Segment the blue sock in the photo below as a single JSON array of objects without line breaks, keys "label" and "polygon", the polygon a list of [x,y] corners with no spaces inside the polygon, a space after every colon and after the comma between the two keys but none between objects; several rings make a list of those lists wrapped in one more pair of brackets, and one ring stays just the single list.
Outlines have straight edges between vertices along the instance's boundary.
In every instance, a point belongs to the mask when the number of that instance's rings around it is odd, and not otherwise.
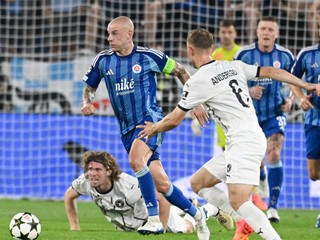
[{"label": "blue sock", "polygon": [[158,203],[156,198],[156,194],[154,181],[149,169],[146,165],[144,168],[137,172],[135,174],[138,180],[141,192],[147,207],[148,215],[150,216],[154,216],[159,215]]},{"label": "blue sock", "polygon": [[277,206],[280,193],[282,185],[283,179],[283,169],[281,161],[277,162],[279,163],[274,164],[270,164],[268,165],[269,167],[268,180],[270,192],[269,201],[269,208],[273,208],[277,209]]},{"label": "blue sock", "polygon": [[260,168],[260,180],[262,180],[262,181],[266,179],[266,173],[265,168],[264,166],[261,170]]},{"label": "blue sock", "polygon": [[176,206],[185,212],[194,217],[197,211],[197,208],[191,203],[189,199],[185,197],[181,191],[175,186],[171,183],[169,191],[165,194],[164,195],[164,196],[171,204]]}]

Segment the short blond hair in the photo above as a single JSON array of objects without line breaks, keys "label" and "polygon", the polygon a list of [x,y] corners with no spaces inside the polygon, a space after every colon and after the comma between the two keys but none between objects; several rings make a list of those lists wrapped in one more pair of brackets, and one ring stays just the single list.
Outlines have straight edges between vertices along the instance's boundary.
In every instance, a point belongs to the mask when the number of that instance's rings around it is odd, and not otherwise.
[{"label": "short blond hair", "polygon": [[188,35],[187,40],[188,43],[193,45],[195,48],[202,49],[210,49],[214,46],[214,42],[213,37],[211,33],[205,29],[196,29],[189,31]]}]

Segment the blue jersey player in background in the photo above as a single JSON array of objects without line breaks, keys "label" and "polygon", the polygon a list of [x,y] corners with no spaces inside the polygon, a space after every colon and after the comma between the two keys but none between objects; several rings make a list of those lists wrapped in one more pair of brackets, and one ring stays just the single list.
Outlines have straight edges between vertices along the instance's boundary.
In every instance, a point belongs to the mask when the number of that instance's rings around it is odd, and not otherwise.
[{"label": "blue jersey player in background", "polygon": [[[267,151],[268,167],[269,199],[267,215],[271,222],[277,222],[281,219],[278,214],[277,207],[279,197],[283,180],[283,170],[280,155],[284,139],[284,132],[286,124],[286,117],[284,113],[290,111],[293,102],[293,98],[285,98],[281,92],[282,86],[281,82],[268,78],[255,81],[248,81],[250,96],[252,97],[259,123],[264,132],[267,139]],[[279,27],[275,19],[271,17],[266,17],[259,20],[257,30],[258,41],[240,49],[235,56],[235,60],[241,60],[245,63],[262,66],[272,66],[278,68],[284,69],[290,72],[294,62],[294,56],[289,50],[278,45],[275,42],[279,34]],[[266,179],[266,173],[262,163],[260,178],[261,182]]]},{"label": "blue jersey player in background", "polygon": [[[301,109],[304,110],[304,125],[306,141],[306,153],[308,170],[309,174],[309,178],[313,181],[320,180],[320,98],[316,95],[311,94],[309,93],[305,95],[300,88],[295,87],[291,86],[292,89],[296,97],[299,101]],[[295,75],[300,78],[304,75],[305,77],[305,81],[311,83],[320,83],[320,44],[317,45],[306,47],[302,49],[299,53],[297,57],[297,61],[294,66],[292,72]],[[320,214],[319,214],[316,225],[317,228],[320,228]]]},{"label": "blue jersey player in background", "polygon": [[[179,189],[172,184],[162,166],[158,149],[162,142],[163,134],[159,134],[149,139],[148,143],[138,138],[138,134],[142,129],[136,129],[137,125],[142,124],[146,121],[157,122],[163,118],[162,110],[156,100],[156,74],[161,72],[177,76],[183,84],[191,77],[186,69],[163,53],[159,51],[138,46],[133,43],[134,26],[130,18],[124,16],[120,16],[112,20],[107,27],[110,50],[103,51],[97,55],[88,71],[83,79],[87,85],[83,92],[83,100],[84,104],[81,110],[84,115],[94,115],[95,109],[92,103],[94,96],[94,92],[103,78],[106,85],[111,103],[119,126],[121,138],[124,146],[129,155],[129,162],[138,180],[141,192],[145,201],[149,215],[147,223],[138,229],[138,232],[144,235],[151,234],[159,234],[163,233],[163,226],[159,218],[159,212],[156,194],[155,185],[159,193],[163,194],[170,203],[180,208],[194,217],[197,223],[197,230],[199,239],[209,240],[210,232],[206,224],[205,212],[203,208],[196,208],[183,194]],[[199,121],[208,120],[207,112],[199,110],[196,110]]]}]

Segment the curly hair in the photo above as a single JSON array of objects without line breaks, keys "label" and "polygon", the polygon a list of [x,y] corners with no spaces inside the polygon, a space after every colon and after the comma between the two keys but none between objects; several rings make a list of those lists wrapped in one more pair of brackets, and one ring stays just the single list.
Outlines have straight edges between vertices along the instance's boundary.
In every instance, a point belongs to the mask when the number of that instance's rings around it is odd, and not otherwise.
[{"label": "curly hair", "polygon": [[86,173],[88,171],[88,167],[90,162],[96,162],[101,164],[108,170],[112,170],[111,178],[116,181],[119,180],[120,176],[120,175],[122,172],[116,160],[110,153],[101,151],[88,151],[83,154],[83,163],[84,163],[83,167]]}]

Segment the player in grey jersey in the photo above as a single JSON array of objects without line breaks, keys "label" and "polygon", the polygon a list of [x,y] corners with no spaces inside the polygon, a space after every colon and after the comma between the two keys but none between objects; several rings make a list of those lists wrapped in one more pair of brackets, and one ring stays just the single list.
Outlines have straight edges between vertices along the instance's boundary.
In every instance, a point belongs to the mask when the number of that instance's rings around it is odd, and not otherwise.
[{"label": "player in grey jersey", "polygon": [[[77,204],[76,199],[81,195],[89,195],[105,216],[107,220],[113,224],[117,229],[125,231],[135,231],[147,221],[148,216],[146,207],[140,191],[137,179],[121,171],[115,159],[108,152],[90,151],[83,155],[85,173],[72,182],[72,186],[68,188],[65,194],[65,206],[70,226],[70,230],[80,230],[77,213]],[[195,227],[195,219],[186,213],[183,218],[177,208],[173,206],[159,193],[157,196],[160,208],[160,216],[161,220],[168,231],[176,233],[190,233],[194,231]],[[210,214],[210,205],[205,208],[208,209]]]}]

